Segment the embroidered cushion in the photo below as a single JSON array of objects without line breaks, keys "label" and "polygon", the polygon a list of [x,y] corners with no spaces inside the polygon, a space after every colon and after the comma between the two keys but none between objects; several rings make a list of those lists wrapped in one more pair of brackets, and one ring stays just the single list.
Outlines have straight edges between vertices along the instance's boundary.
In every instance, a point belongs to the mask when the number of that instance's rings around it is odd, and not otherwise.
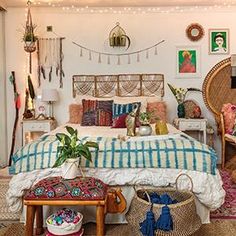
[{"label": "embroidered cushion", "polygon": [[113,100],[109,100],[107,101],[97,101],[96,114],[97,112],[96,121],[96,125],[99,126],[111,126],[112,124],[112,110]]},{"label": "embroidered cushion", "polygon": [[157,119],[160,119],[166,122],[167,120],[166,103],[162,101],[158,101],[160,102],[148,102],[147,105],[147,112],[152,112],[152,117],[150,123],[156,123]]},{"label": "embroidered cushion", "polygon": [[81,124],[83,112],[83,108],[81,104],[70,104],[69,107],[69,123],[80,124]]},{"label": "embroidered cushion", "polygon": [[82,119],[81,126],[92,126],[96,125],[96,119],[97,115],[96,110],[97,104],[97,100],[87,100],[83,99],[82,102],[83,110],[83,114]]},{"label": "embroidered cushion", "polygon": [[47,200],[51,199],[64,200],[100,200],[105,199],[107,191],[107,185],[100,180],[92,177],[77,177],[74,179],[64,179],[60,176],[55,176],[57,177],[52,177],[46,178],[40,181],[31,188],[26,194],[24,198],[26,200]]}]

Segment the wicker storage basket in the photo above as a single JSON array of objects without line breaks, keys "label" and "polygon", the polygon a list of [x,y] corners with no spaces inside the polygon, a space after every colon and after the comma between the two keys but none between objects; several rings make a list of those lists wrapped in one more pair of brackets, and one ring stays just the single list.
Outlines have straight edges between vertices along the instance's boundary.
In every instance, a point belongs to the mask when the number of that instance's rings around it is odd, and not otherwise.
[{"label": "wicker storage basket", "polygon": [[[199,217],[196,212],[196,208],[192,191],[178,190],[178,188],[175,189],[170,187],[162,187],[164,188],[140,189],[136,190],[136,193],[133,199],[129,210],[126,216],[128,222],[132,229],[134,235],[142,235],[139,229],[140,228],[139,223],[143,222],[146,217],[147,212],[150,208],[151,204],[145,200],[143,200],[146,192],[150,193],[152,192],[156,192],[160,195],[167,193],[172,199],[176,199],[179,203],[168,205],[173,222],[173,230],[167,232],[159,230],[156,231],[156,235],[159,236],[165,235],[166,236],[184,236],[192,234],[199,229],[201,225],[201,221]],[[163,205],[157,204],[153,204],[153,212],[155,216],[155,220],[159,219]],[[182,174],[177,177],[176,182],[177,187],[177,182],[180,176],[186,174]],[[188,176],[190,179],[192,184],[192,179]]]}]

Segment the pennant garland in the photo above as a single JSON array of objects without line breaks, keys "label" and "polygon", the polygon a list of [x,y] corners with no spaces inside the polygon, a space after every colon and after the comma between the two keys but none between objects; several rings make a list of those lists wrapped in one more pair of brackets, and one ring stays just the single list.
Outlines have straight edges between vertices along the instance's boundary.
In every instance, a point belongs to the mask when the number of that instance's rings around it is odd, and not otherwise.
[{"label": "pennant garland", "polygon": [[150,52],[149,54],[150,49],[154,49],[154,55],[157,55],[157,46],[165,42],[165,40],[163,40],[151,46],[143,49],[128,53],[129,52],[123,53],[107,53],[94,50],[83,46],[73,41],[72,42],[72,43],[80,48],[80,57],[84,56],[83,55],[83,51],[87,51],[88,53],[88,59],[91,60],[92,60],[92,54],[97,54],[98,56],[98,63],[100,63],[103,61],[101,60],[102,56],[108,57],[107,58],[107,64],[110,64],[111,62],[111,57],[115,57],[117,60],[117,65],[120,65],[121,63],[121,57],[124,56],[128,56],[127,64],[131,64],[131,55],[136,55],[136,61],[139,62],[140,62],[140,56],[142,52],[146,53],[146,59],[148,59],[150,54]]}]

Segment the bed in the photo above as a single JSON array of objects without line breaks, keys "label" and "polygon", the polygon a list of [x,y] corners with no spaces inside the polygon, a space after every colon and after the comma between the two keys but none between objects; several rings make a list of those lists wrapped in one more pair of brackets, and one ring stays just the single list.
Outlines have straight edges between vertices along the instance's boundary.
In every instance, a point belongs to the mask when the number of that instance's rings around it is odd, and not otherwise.
[{"label": "bed", "polygon": [[[200,216],[203,223],[210,223],[209,212],[221,206],[224,202],[225,192],[222,187],[222,181],[219,172],[216,167],[217,160],[217,156],[214,150],[179,131],[175,129],[172,125],[168,124],[169,135],[153,135],[146,137],[126,137],[126,141],[119,138],[126,136],[126,129],[122,128],[114,129],[110,127],[86,127],[76,124],[67,124],[77,129],[82,141],[90,140],[99,142],[99,151],[93,150],[93,162],[83,161],[81,164],[86,175],[96,177],[101,179],[106,183],[112,186],[120,186],[127,201],[127,211],[134,195],[133,185],[158,186],[174,186],[176,177],[181,173],[186,173],[192,178],[194,186],[193,191],[196,197],[197,212]],[[65,132],[65,124],[55,130],[28,144],[16,152],[13,157],[13,164],[10,169],[11,174],[17,174],[11,179],[9,191],[7,192],[9,207],[14,211],[22,210],[22,197],[25,191],[41,179],[50,176],[54,176],[62,174],[60,168],[51,168],[57,157],[57,150],[58,142],[55,138],[55,134],[59,132]],[[73,94],[83,95],[88,94],[98,97],[126,96],[132,94],[137,98],[140,96],[164,95],[164,77],[161,75],[126,75],[116,76],[73,76]],[[106,219],[106,223],[126,223],[125,214],[121,215],[109,215]],[[86,209],[85,221],[94,221],[93,209]],[[188,179],[182,178],[179,184],[181,188],[187,188],[189,183]],[[50,213],[44,210],[45,215]]]}]

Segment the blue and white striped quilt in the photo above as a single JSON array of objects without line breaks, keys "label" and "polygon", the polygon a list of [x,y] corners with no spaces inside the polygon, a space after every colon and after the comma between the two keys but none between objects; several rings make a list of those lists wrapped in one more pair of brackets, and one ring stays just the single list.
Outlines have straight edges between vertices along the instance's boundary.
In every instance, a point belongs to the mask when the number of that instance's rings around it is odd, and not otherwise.
[{"label": "blue and white striped quilt", "polygon": [[[96,137],[81,137],[82,142],[91,141],[96,141],[99,145],[99,151],[91,148],[92,154],[92,162],[87,161],[85,158],[82,158],[82,167],[111,168],[170,168],[190,170],[199,171],[212,174],[215,174],[217,159],[217,155],[213,149],[193,139],[179,135],[175,137],[168,137],[165,139],[131,139],[127,141],[122,141],[116,138]],[[57,148],[59,144],[55,136],[43,136],[43,137],[26,145],[17,151],[12,158],[13,164],[10,168],[10,173],[13,174],[52,167],[58,157]]]}]

